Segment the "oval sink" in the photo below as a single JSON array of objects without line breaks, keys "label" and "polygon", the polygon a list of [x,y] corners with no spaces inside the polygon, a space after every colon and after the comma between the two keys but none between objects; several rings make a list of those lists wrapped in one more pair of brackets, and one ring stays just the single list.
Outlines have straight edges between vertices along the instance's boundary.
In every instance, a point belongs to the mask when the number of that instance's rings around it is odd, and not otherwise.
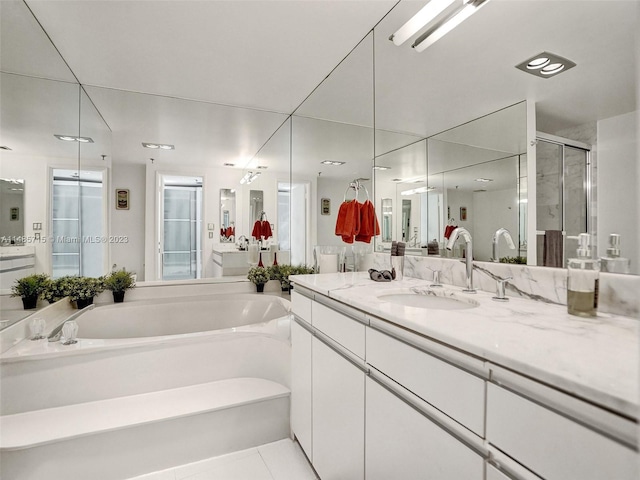
[{"label": "oval sink", "polygon": [[429,309],[448,310],[458,310],[475,308],[479,305],[476,301],[469,299],[463,299],[451,292],[439,292],[431,291],[431,293],[416,293],[412,292],[394,293],[390,293],[378,296],[380,300],[410,307]]}]

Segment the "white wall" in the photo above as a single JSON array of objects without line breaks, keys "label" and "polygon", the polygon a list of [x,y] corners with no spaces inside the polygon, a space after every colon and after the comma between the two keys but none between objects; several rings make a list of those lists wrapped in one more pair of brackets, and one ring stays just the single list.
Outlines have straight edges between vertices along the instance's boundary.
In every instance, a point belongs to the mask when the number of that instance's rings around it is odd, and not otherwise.
[{"label": "white wall", "polygon": [[492,241],[494,233],[500,228],[506,228],[510,232],[516,246],[516,250],[509,249],[504,238],[499,238],[498,257],[514,257],[518,255],[518,204],[515,189],[473,193],[474,214],[473,231],[472,230],[474,259],[488,262],[492,256]]},{"label": "white wall", "polygon": [[631,271],[636,274],[640,273],[639,244],[638,226],[640,215],[638,195],[638,178],[640,171],[638,153],[638,111],[599,121],[597,125],[598,163],[597,175],[598,189],[597,211],[598,221],[598,256],[605,256],[608,243],[608,234],[617,233],[622,236],[622,255],[631,259]]}]

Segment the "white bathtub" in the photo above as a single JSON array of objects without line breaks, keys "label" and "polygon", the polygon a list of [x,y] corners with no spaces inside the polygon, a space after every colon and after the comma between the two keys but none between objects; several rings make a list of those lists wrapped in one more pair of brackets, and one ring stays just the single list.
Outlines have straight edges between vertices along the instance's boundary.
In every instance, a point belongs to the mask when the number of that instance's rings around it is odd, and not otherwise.
[{"label": "white bathtub", "polygon": [[264,378],[290,387],[289,302],[277,296],[241,293],[226,293],[201,296],[135,301],[96,307],[77,318],[79,327],[77,344],[65,346],[58,342],[24,340],[1,356],[0,380],[3,387],[0,391],[0,410],[2,415],[168,389],[231,378],[246,377]]},{"label": "white bathtub", "polygon": [[233,329],[250,325],[265,329],[267,322],[285,317],[289,314],[290,307],[288,301],[276,296],[252,294],[218,294],[212,295],[128,302],[96,308],[80,316],[77,320],[79,326],[78,337],[86,339],[114,339],[159,337],[190,334],[222,330]]}]

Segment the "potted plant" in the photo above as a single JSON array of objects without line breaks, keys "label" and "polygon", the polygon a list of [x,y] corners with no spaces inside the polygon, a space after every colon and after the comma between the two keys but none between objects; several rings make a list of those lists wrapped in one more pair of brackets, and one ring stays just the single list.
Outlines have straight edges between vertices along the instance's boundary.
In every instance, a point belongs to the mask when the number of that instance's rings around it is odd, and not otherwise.
[{"label": "potted plant", "polygon": [[45,290],[43,294],[44,299],[50,303],[54,303],[63,298],[69,295],[70,289],[70,276],[63,276],[63,277],[48,280]]},{"label": "potted plant", "polygon": [[49,279],[48,275],[44,274],[34,274],[15,280],[14,284],[11,289],[11,297],[21,296],[24,310],[36,308],[38,300],[44,292]]},{"label": "potted plant", "polygon": [[[294,287],[291,284],[289,276],[293,275],[308,274],[314,274],[314,268],[305,265],[296,266],[292,267],[286,281],[287,281],[286,290],[290,290]],[[283,284],[283,291],[285,290],[285,286]]]},{"label": "potted plant", "polygon": [[281,290],[284,292],[288,292],[290,286],[289,277],[293,272],[295,268],[290,265],[281,265],[279,276],[278,280],[280,281]]},{"label": "potted plant", "polygon": [[135,287],[134,274],[123,269],[122,270],[114,271],[105,277],[104,282],[105,288],[112,291],[114,303],[123,303],[126,290]]},{"label": "potted plant", "polygon": [[266,267],[252,267],[249,271],[247,277],[251,282],[255,284],[258,292],[264,292],[264,285],[268,282],[270,278],[270,274]]},{"label": "potted plant", "polygon": [[76,302],[77,308],[81,309],[93,303],[93,298],[104,290],[104,281],[103,277],[98,278],[88,277],[70,277],[69,282],[69,297],[72,302]]}]

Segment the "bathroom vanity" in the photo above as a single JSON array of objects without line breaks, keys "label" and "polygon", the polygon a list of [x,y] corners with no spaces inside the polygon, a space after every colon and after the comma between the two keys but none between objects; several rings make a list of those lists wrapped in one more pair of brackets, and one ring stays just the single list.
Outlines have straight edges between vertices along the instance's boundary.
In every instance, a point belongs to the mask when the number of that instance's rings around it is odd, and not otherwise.
[{"label": "bathroom vanity", "polygon": [[[250,258],[250,253],[246,250],[239,250],[238,247],[231,243],[229,244],[221,244],[215,245],[212,251],[212,258],[214,266],[214,277],[246,275],[251,267],[249,262]],[[273,260],[274,252],[264,249],[261,253],[264,266],[269,266],[273,264]],[[277,251],[277,261],[282,264],[289,263],[290,256],[288,251]]]},{"label": "bathroom vanity", "polygon": [[516,298],[503,303],[492,301],[492,293],[463,294],[460,287],[446,286],[429,295],[429,281],[412,278],[386,283],[372,282],[365,273],[294,276],[292,298],[292,390],[291,423],[293,432],[322,480],[343,479],[435,478],[439,479],[498,480],[638,479],[637,426],[638,398],[638,320],[604,313],[591,320],[567,315],[566,307]]}]

